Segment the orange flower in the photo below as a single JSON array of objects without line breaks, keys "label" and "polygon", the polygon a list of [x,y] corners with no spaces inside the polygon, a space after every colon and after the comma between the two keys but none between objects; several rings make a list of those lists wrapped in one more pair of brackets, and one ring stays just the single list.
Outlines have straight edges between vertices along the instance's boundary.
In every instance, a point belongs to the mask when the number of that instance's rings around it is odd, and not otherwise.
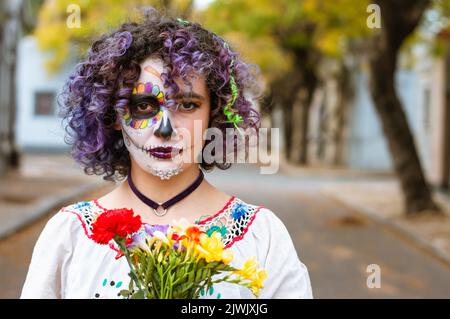
[{"label": "orange flower", "polygon": [[186,238],[186,236],[185,235],[181,235],[180,237],[180,235],[176,233],[172,233],[171,240],[178,241],[180,241]]},{"label": "orange flower", "polygon": [[190,227],[186,229],[186,234],[188,237],[189,238],[196,243],[199,243],[200,241],[200,235],[205,232],[201,231],[198,227]]}]

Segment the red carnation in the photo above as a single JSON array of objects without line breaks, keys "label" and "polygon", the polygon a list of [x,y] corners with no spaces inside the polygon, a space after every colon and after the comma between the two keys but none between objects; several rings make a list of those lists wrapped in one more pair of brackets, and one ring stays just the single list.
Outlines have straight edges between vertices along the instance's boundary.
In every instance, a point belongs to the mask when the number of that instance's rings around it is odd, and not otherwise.
[{"label": "red carnation", "polygon": [[140,229],[143,224],[139,215],[135,216],[133,210],[124,208],[120,209],[107,210],[99,215],[93,224],[91,238],[96,242],[100,244],[106,244],[117,235],[122,238],[124,238]]}]

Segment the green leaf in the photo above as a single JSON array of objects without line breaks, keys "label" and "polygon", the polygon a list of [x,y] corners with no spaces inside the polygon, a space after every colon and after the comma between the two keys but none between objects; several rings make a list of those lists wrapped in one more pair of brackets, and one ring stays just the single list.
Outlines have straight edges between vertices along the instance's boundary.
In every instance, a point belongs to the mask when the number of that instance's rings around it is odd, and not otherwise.
[{"label": "green leaf", "polygon": [[182,294],[186,292],[193,287],[194,284],[191,282],[187,282],[189,283],[185,283],[181,285],[180,286],[180,290]]},{"label": "green leaf", "polygon": [[147,266],[145,272],[145,280],[147,284],[150,280],[152,273],[153,272],[155,267],[153,262],[150,259],[147,264]]},{"label": "green leaf", "polygon": [[198,269],[195,277],[195,282],[200,282],[202,277],[202,269]]},{"label": "green leaf", "polygon": [[194,268],[193,270],[191,270],[188,274],[188,281],[193,282],[195,279],[195,275],[196,273]]},{"label": "green leaf", "polygon": [[123,297],[129,298],[128,297],[130,296],[131,292],[128,290],[122,290],[118,293]]},{"label": "green leaf", "polygon": [[207,268],[211,268],[209,269],[215,268],[222,264],[221,262],[211,262],[207,264],[206,267]]},{"label": "green leaf", "polygon": [[130,272],[129,275],[135,282],[139,282],[138,278],[137,278],[133,272]]},{"label": "green leaf", "polygon": [[145,294],[143,290],[140,290],[136,292],[131,296],[131,299],[145,299]]}]

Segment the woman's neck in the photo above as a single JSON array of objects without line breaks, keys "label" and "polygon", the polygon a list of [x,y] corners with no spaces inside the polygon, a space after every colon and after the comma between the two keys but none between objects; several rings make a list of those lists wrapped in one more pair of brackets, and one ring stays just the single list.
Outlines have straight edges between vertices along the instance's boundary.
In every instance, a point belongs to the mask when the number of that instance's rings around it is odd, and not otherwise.
[{"label": "woman's neck", "polygon": [[[125,207],[133,209],[136,213],[140,215],[143,221],[151,224],[153,223],[164,224],[170,223],[175,219],[185,218],[192,222],[205,215],[213,214],[223,208],[225,204],[229,201],[230,195],[222,192],[214,187],[204,178],[198,188],[184,199],[170,207],[167,215],[163,217],[156,217],[152,209],[144,203],[134,194],[126,180],[121,182],[119,186],[109,193],[99,199],[100,205],[108,209],[120,208]],[[153,200],[161,203],[177,195],[191,184],[199,174],[199,167],[194,165],[178,175],[174,176],[168,180],[160,180],[160,178],[132,168],[131,172],[133,180],[137,189],[146,196]]]},{"label": "woman's neck", "polygon": [[[167,201],[181,192],[194,182],[194,180],[198,177],[200,168],[196,165],[192,165],[187,169],[177,175],[172,176],[170,179],[161,180],[158,176],[155,176],[143,170],[137,165],[132,165],[131,170],[131,175],[133,182],[138,190],[143,194],[153,200],[160,203]],[[129,186],[128,183],[123,183],[125,184],[129,192],[133,192]]]}]

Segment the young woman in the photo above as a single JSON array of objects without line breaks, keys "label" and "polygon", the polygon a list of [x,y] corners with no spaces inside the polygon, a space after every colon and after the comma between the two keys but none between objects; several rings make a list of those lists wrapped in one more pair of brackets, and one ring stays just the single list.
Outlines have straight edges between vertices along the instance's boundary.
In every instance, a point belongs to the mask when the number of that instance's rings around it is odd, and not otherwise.
[{"label": "young woman", "polygon": [[[77,202],[63,208],[49,220],[36,244],[21,298],[119,298],[118,292],[129,284],[129,266],[124,258],[115,259],[117,252],[107,246],[97,244],[91,238],[91,222],[106,209],[130,207],[147,224],[169,224],[182,218],[197,224],[206,231],[214,227],[222,232],[224,244],[233,251],[235,266],[241,266],[248,257],[256,256],[260,266],[268,272],[259,298],[313,298],[307,268],[299,259],[290,236],[283,223],[270,209],[245,202],[236,196],[221,191],[204,179],[203,170],[208,171],[215,167],[226,169],[232,164],[204,154],[211,140],[205,141],[201,134],[211,128],[225,133],[227,128],[258,129],[260,121],[259,114],[252,106],[256,103],[255,92],[257,81],[249,65],[243,62],[224,40],[196,23],[164,16],[152,9],[141,23],[125,23],[117,30],[103,36],[93,43],[85,59],[78,65],[65,86],[63,103],[72,152],[75,160],[83,165],[86,173],[101,175],[108,180],[126,180],[105,196],[89,201]],[[203,298],[253,298],[248,288],[226,283],[219,283]],[[233,144],[222,142],[226,152],[235,151],[238,147],[236,140]]]}]

